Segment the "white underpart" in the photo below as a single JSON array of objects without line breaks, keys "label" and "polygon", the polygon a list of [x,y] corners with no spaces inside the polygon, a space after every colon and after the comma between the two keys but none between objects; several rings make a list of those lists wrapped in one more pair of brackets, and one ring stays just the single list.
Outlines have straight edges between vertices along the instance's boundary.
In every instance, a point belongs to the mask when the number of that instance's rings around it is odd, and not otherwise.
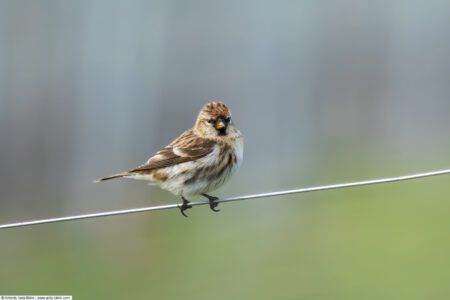
[{"label": "white underpart", "polygon": [[[192,195],[197,195],[203,193],[207,193],[220,187],[232,176],[242,163],[243,157],[243,137],[238,137],[235,141],[233,150],[236,157],[236,163],[223,172],[221,176],[213,179],[199,178],[191,183],[187,184],[185,183],[188,179],[192,178],[199,168],[204,168],[210,166],[217,166],[221,165],[222,159],[228,159],[228,154],[224,157],[219,157],[220,149],[217,144],[211,153],[204,157],[194,161],[186,162],[160,169],[159,172],[163,174],[168,178],[164,181],[159,181],[154,179],[152,175],[138,175],[126,176],[130,178],[149,181],[158,185],[162,188],[167,190],[177,195],[183,195],[187,196]],[[174,154],[177,151],[175,147]]]},{"label": "white underpart", "polygon": [[236,170],[242,165],[243,159],[244,144],[243,143],[243,137],[239,137],[241,138],[236,139],[234,150],[236,157],[236,164],[234,164],[232,170],[232,174],[230,175],[233,175]]}]

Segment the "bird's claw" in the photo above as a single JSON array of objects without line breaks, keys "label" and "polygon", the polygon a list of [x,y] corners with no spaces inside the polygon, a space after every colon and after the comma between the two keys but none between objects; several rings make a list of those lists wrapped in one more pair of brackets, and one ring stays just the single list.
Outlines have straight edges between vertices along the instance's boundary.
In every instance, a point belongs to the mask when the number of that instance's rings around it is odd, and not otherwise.
[{"label": "bird's claw", "polygon": [[219,212],[220,211],[219,209],[215,209],[218,205],[219,204],[214,201],[220,199],[217,197],[212,196],[205,194],[201,194],[205,197],[208,198],[210,207],[211,210],[215,212]]},{"label": "bird's claw", "polygon": [[192,206],[190,205],[185,205],[183,204],[179,206],[181,213],[183,216],[188,217],[184,212],[186,209],[192,208]]},{"label": "bird's claw", "polygon": [[215,203],[211,201],[210,202],[210,209],[215,212],[219,212],[220,211],[219,209],[215,209],[216,206],[217,208],[218,204],[219,203]]},{"label": "bird's claw", "polygon": [[193,207],[191,206],[193,205],[189,205],[190,202],[183,197],[182,196],[182,201],[183,201],[181,205],[178,206],[180,210],[182,215],[186,217],[189,217],[183,212],[186,210]]}]

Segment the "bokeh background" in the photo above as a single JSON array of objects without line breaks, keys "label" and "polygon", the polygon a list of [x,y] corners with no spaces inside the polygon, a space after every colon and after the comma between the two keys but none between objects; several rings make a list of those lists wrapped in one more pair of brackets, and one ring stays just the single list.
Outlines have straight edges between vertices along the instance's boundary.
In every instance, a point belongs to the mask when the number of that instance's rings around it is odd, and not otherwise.
[{"label": "bokeh background", "polygon": [[[450,164],[450,1],[355,1],[310,1],[102,0],[0,0],[0,223],[179,202],[175,196],[139,181],[119,180],[93,185],[93,179],[137,166],[191,125],[203,103],[217,98],[230,105],[235,122],[246,137],[244,164],[232,180],[214,194],[224,197],[391,176],[448,168]],[[177,209],[21,228],[0,230],[0,294],[67,294],[82,299],[450,299],[450,177],[443,176],[421,180],[222,204],[220,213],[213,213],[205,206],[188,210],[189,218],[183,218]]]}]

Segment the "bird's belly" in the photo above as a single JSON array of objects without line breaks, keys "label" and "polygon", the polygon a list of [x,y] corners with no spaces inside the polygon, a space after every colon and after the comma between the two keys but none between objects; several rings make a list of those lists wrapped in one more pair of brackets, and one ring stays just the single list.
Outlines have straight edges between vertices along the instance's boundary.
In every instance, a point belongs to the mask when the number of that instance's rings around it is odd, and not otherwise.
[{"label": "bird's belly", "polygon": [[222,186],[235,172],[242,162],[243,145],[241,141],[235,148],[230,148],[226,151],[221,151],[218,149],[207,156],[194,161],[187,162],[171,166],[157,170],[160,180],[153,176],[152,180],[162,188],[171,192],[174,194],[187,196],[210,192]]},{"label": "bird's belly", "polygon": [[183,163],[175,166],[168,167],[163,170],[168,179],[156,183],[161,187],[177,195],[183,195],[187,196],[192,195],[196,195],[214,190],[218,188],[226,182],[230,177],[235,169],[233,161],[229,161],[227,155],[225,159],[206,159]]},{"label": "bird's belly", "polygon": [[218,188],[228,180],[231,174],[232,166],[223,167],[223,171],[220,169],[214,170],[218,167],[213,165],[213,166],[198,168],[194,168],[186,172],[181,171],[176,175],[168,177],[168,179],[162,182],[157,182],[161,188],[165,189],[177,195],[186,195],[184,196],[196,195],[214,190]]}]

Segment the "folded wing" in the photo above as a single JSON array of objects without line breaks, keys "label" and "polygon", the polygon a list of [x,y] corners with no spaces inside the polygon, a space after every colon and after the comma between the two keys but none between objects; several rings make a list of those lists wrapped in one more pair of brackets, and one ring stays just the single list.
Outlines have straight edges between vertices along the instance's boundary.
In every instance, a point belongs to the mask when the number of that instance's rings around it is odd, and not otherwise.
[{"label": "folded wing", "polygon": [[138,174],[147,173],[152,170],[167,167],[201,158],[211,153],[214,149],[215,145],[215,141],[202,138],[194,134],[192,130],[188,130],[168,146],[158,151],[156,155],[152,157],[144,164],[128,172],[131,174]]}]

